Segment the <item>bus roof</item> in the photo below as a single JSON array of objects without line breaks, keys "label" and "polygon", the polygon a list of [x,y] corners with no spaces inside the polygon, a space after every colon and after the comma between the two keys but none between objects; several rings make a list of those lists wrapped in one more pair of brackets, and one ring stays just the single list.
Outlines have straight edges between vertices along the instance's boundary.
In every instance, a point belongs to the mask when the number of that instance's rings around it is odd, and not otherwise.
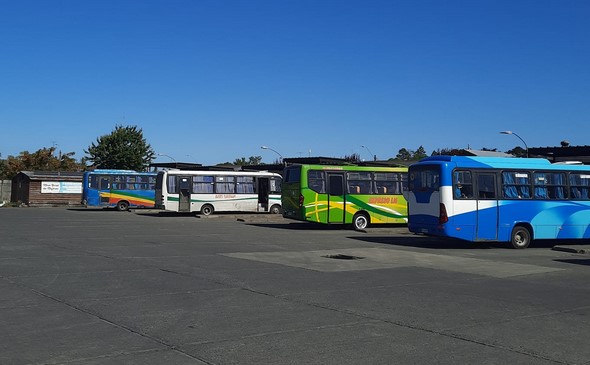
[{"label": "bus roof", "polygon": [[286,169],[300,167],[306,169],[327,170],[350,171],[387,171],[402,172],[407,171],[407,166],[391,165],[387,166],[381,165],[335,165],[313,164],[294,164],[286,167]]},{"label": "bus roof", "polygon": [[412,166],[427,164],[437,164],[452,163],[457,167],[480,168],[497,168],[516,169],[520,168],[525,169],[566,170],[590,170],[590,167],[583,165],[574,165],[552,164],[547,159],[541,158],[514,158],[492,157],[449,156],[447,155],[442,155],[438,156],[433,156],[425,158],[414,164]]},{"label": "bus roof", "polygon": [[159,174],[178,175],[194,175],[217,176],[276,176],[280,177],[281,175],[274,172],[257,170],[255,171],[242,171],[220,170],[184,170],[175,169],[171,170],[163,170],[159,171]]},{"label": "bus roof", "polygon": [[89,170],[84,173],[91,174],[143,174],[156,175],[156,173],[154,172],[150,172],[146,171],[140,172],[132,170],[118,169],[97,169],[93,170]]}]

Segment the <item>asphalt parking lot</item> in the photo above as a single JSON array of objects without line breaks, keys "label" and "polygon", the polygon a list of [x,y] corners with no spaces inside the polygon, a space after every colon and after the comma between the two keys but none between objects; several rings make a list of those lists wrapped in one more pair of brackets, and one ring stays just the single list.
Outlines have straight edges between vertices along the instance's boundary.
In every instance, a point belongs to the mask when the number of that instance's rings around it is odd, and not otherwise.
[{"label": "asphalt parking lot", "polygon": [[410,235],[405,227],[393,226],[370,228],[364,232],[285,220],[281,216],[229,214],[205,218],[148,211],[118,212],[114,211],[58,208],[1,208],[0,219],[0,364],[467,364],[590,364],[590,257],[582,241],[561,245],[572,250],[554,250],[555,242],[541,242],[526,250],[511,250],[500,244],[473,244]]}]

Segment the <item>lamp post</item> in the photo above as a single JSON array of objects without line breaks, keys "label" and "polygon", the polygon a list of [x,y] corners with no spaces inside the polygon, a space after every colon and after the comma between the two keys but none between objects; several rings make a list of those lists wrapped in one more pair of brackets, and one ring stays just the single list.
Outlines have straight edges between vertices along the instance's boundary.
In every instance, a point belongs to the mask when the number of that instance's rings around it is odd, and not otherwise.
[{"label": "lamp post", "polygon": [[514,135],[515,136],[520,139],[523,143],[525,147],[526,153],[526,157],[528,158],[529,156],[528,151],[528,147],[525,141],[516,133],[512,131],[501,131],[500,134]]},{"label": "lamp post", "polygon": [[166,154],[162,154],[158,153],[157,156],[162,156],[170,158],[172,161],[177,162],[174,158]]},{"label": "lamp post", "polygon": [[279,157],[279,160],[282,164],[283,160],[283,156],[280,153],[273,149],[267,146],[261,146],[261,149],[265,149],[270,150],[276,153]]},{"label": "lamp post", "polygon": [[366,149],[373,158],[374,162],[375,161],[377,160],[377,156],[372,154],[372,153],[369,149],[369,148],[363,145],[361,145],[361,147]]}]

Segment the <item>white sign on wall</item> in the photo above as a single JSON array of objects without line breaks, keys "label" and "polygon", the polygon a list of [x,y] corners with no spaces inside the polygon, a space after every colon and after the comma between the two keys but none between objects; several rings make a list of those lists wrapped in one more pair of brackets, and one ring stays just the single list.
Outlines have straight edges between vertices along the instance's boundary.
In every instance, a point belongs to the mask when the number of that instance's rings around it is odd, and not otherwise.
[{"label": "white sign on wall", "polygon": [[66,194],[82,194],[82,182],[51,182],[41,181],[41,193]]}]

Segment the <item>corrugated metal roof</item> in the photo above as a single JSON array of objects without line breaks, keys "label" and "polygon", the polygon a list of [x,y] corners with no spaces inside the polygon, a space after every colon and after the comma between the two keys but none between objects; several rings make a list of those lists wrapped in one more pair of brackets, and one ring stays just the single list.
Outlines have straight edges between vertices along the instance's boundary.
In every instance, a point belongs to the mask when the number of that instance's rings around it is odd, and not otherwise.
[{"label": "corrugated metal roof", "polygon": [[52,178],[61,178],[78,179],[82,179],[83,175],[83,172],[59,171],[22,171],[19,173],[27,176],[31,179]]}]

